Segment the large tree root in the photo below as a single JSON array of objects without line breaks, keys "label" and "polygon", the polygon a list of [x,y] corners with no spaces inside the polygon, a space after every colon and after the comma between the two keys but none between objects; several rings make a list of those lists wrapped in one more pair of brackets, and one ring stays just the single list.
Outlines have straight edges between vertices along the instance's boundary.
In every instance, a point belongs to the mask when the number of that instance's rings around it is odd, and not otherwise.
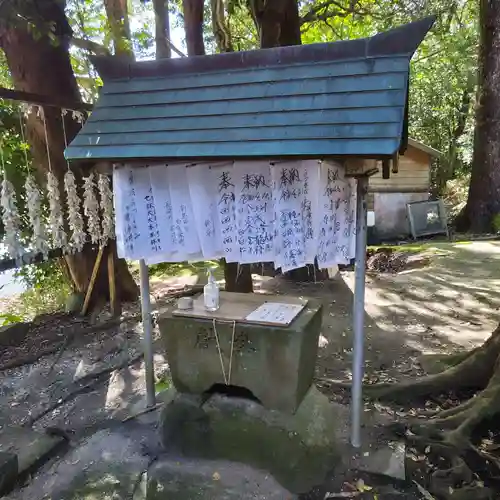
[{"label": "large tree root", "polygon": [[[485,470],[495,466],[500,471],[500,460],[477,448],[472,442],[476,432],[483,424],[492,422],[500,413],[500,334],[500,326],[481,347],[472,351],[459,362],[439,374],[425,377],[415,381],[392,385],[387,384],[365,387],[365,394],[369,397],[407,403],[410,398],[421,398],[453,391],[458,392],[468,389],[479,389],[477,394],[458,406],[436,413],[430,418],[425,419],[419,418],[405,423],[397,422],[391,426],[393,432],[404,433],[407,441],[432,454],[446,459],[447,465],[444,469],[440,468],[432,473],[429,486],[431,492],[441,498],[449,499],[462,498],[488,498],[488,487],[481,492],[479,486],[475,485],[473,474],[468,464],[472,456],[476,464],[480,458]],[[458,488],[461,493],[456,494]]]},{"label": "large tree root", "polygon": [[407,426],[412,433],[432,439],[436,439],[460,449],[468,449],[472,446],[470,440],[473,432],[483,422],[492,420],[495,415],[500,414],[500,358],[497,359],[492,376],[485,389],[480,392],[475,396],[459,406],[437,413],[435,417],[425,420],[419,419],[408,422]]},{"label": "large tree root", "polygon": [[482,346],[475,349],[465,356],[462,361],[452,366],[441,373],[424,377],[414,381],[397,384],[377,384],[364,387],[365,394],[370,398],[390,400],[400,402],[408,402],[409,396],[413,399],[427,397],[452,391],[460,391],[468,389],[482,389],[487,386],[495,371],[496,363],[500,353],[500,325]]}]

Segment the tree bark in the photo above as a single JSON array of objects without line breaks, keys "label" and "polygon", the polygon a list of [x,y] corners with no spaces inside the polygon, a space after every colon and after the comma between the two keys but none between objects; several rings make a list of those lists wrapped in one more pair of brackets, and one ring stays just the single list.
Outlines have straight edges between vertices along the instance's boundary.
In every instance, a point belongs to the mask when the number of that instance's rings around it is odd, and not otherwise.
[{"label": "tree bark", "polygon": [[155,15],[155,33],[156,55],[156,59],[171,58],[170,35],[170,27],[168,5],[168,0],[153,0],[153,4]]},{"label": "tree bark", "polygon": [[205,55],[205,50],[203,34],[204,6],[204,0],[183,0],[184,23],[188,56]]},{"label": "tree bark", "polygon": [[105,9],[109,28],[113,44],[115,55],[133,59],[134,55],[132,46],[130,26],[128,12],[127,0],[104,0]]},{"label": "tree bark", "polygon": [[281,23],[280,25],[279,44],[281,46],[301,45],[301,35],[300,28],[301,24],[299,15],[298,2],[297,0],[286,0]]},{"label": "tree bark", "polygon": [[500,169],[497,162],[500,157],[500,2],[480,0],[480,42],[479,65],[478,98],[471,179],[466,207],[457,222],[457,229],[461,231],[470,231],[476,233],[487,233],[498,229],[495,219],[500,213]]},{"label": "tree bark", "polygon": [[251,272],[251,266],[248,264],[224,263],[225,290],[229,292],[249,293],[253,293],[253,284]]},{"label": "tree bark", "polygon": [[[59,99],[63,101],[78,102],[81,98],[74,73],[71,66],[68,48],[71,31],[65,17],[61,18],[61,9],[56,2],[38,2],[31,0],[47,25],[54,20],[58,20],[57,32],[68,36],[60,35],[58,43],[54,43],[46,34],[36,37],[29,33],[24,24],[0,24],[0,46],[4,51],[14,84],[17,90],[36,93],[52,97],[55,102]],[[27,138],[32,147],[33,160],[38,170],[40,180],[44,183],[49,166],[49,157],[51,169],[59,179],[63,195],[63,177],[68,167],[63,155],[65,144],[61,119],[61,110],[57,108],[44,107],[49,147],[48,156],[43,121],[33,112],[29,115],[27,123]],[[77,292],[85,291],[89,282],[96,255],[94,250],[87,248],[83,253],[65,256]],[[132,300],[138,297],[137,287],[124,261],[120,260],[117,266],[117,285],[120,296],[123,300]],[[69,113],[64,117],[68,143],[74,138],[81,126]],[[107,280],[103,279],[96,285],[96,295],[107,296]],[[81,178],[81,169],[72,166],[75,176]]]},{"label": "tree bark", "polygon": [[269,48],[281,46],[297,45],[301,44],[300,24],[300,20],[297,0],[276,0],[271,2],[263,0],[249,0],[248,5],[259,35],[261,48]]},{"label": "tree bark", "polygon": [[226,16],[225,9],[224,0],[211,0],[212,27],[217,47],[218,52],[222,53],[227,52],[232,52],[233,50],[232,39],[229,24]]},{"label": "tree bark", "polygon": [[319,269],[316,260],[314,265],[309,264],[303,267],[289,271],[285,273],[285,277],[290,280],[297,283],[300,282],[307,282],[324,281],[328,279],[329,275],[327,269]]}]

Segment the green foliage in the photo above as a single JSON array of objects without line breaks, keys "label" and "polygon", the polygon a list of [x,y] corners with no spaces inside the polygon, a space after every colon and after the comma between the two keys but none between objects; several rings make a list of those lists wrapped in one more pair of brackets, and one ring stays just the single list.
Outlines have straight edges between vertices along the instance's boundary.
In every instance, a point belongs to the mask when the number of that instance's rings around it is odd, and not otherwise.
[{"label": "green foliage", "polygon": [[72,291],[71,285],[67,277],[62,271],[61,267],[57,261],[51,261],[35,265],[25,266],[19,269],[16,273],[16,277],[22,280],[28,288],[11,307],[10,313],[25,320],[29,320],[40,314],[62,310],[64,309],[68,297]]},{"label": "green foliage", "polygon": [[155,384],[155,390],[156,394],[158,394],[168,390],[172,387],[172,383],[170,379],[165,379],[158,380]]},{"label": "green foliage", "polygon": [[259,38],[255,24],[245,3],[240,1],[229,2],[228,17],[229,27],[231,31],[234,48],[234,50],[241,51],[259,49]]},{"label": "green foliage", "polygon": [[24,321],[22,317],[18,315],[10,313],[0,313],[0,327],[2,327],[21,322]]},{"label": "green foliage", "polygon": [[215,275],[218,280],[223,274],[223,270],[218,261],[208,260],[210,261],[190,262],[168,263],[162,263],[149,266],[149,273],[151,277],[174,277],[198,275],[199,276],[205,276],[209,268],[215,268]]},{"label": "green foliage", "polygon": [[462,210],[464,207],[466,202],[469,189],[470,179],[470,175],[464,175],[455,179],[449,180],[443,193],[443,198],[447,211],[449,219],[454,220]]},{"label": "green foliage", "polygon": [[494,227],[495,232],[500,233],[500,214],[496,214],[493,218],[492,223],[493,229]]}]

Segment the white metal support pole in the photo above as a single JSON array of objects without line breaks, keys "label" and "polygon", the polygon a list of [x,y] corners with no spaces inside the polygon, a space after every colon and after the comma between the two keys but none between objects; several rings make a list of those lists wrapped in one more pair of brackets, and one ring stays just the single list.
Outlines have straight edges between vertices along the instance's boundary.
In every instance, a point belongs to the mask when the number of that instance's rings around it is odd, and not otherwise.
[{"label": "white metal support pole", "polygon": [[147,407],[152,407],[156,404],[155,393],[154,368],[153,347],[152,322],[151,317],[150,289],[149,284],[149,271],[144,259],[139,260],[140,270],[140,283],[141,305],[143,329],[143,336],[145,369],[146,389],[146,401]]},{"label": "white metal support pole", "polygon": [[356,226],[355,269],[355,284],[353,308],[353,327],[354,335],[352,377],[351,412],[351,444],[358,449],[361,445],[361,420],[363,412],[362,386],[364,373],[364,322],[365,288],[366,255],[367,239],[367,211],[366,196],[368,184],[368,177],[361,177],[357,179]]}]

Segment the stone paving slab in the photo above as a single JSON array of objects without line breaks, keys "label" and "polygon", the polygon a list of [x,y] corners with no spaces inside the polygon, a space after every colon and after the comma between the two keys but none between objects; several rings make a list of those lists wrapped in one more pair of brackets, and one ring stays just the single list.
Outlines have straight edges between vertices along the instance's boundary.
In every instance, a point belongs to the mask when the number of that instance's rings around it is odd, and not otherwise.
[{"label": "stone paving slab", "polygon": [[133,500],[194,500],[292,500],[297,498],[277,483],[270,474],[239,463],[223,461],[213,461],[164,458],[157,461],[150,469],[144,482],[141,496],[136,495]]},{"label": "stone paving slab", "polygon": [[357,469],[364,472],[381,475],[403,481],[406,480],[406,471],[405,467],[406,449],[405,444],[397,442],[392,447],[388,446],[372,451],[367,456],[362,456]]},{"label": "stone paving slab", "polygon": [[64,441],[62,438],[45,434],[26,428],[8,426],[0,431],[0,452],[9,453],[13,454],[17,456],[19,474],[29,471],[33,466],[47,458]]},{"label": "stone paving slab", "polygon": [[39,473],[28,486],[6,497],[11,500],[98,500],[113,499],[146,500],[292,500],[296,498],[278,484],[274,478],[268,473],[235,462],[186,459],[180,456],[167,455],[156,447],[155,440],[156,433],[149,426],[137,425],[129,426],[123,424],[120,428],[99,431],[79,444],[61,460]]},{"label": "stone paving slab", "polygon": [[14,486],[16,482],[18,474],[18,466],[17,457],[15,454],[3,452],[0,452],[0,496],[10,491]]},{"label": "stone paving slab", "polygon": [[118,498],[131,498],[142,475],[147,469],[150,458],[142,452],[139,440],[119,432],[104,430],[96,433],[76,447],[61,460],[39,475],[24,489],[14,493],[9,498],[23,500],[40,500],[48,498],[52,500],[72,500]]}]

